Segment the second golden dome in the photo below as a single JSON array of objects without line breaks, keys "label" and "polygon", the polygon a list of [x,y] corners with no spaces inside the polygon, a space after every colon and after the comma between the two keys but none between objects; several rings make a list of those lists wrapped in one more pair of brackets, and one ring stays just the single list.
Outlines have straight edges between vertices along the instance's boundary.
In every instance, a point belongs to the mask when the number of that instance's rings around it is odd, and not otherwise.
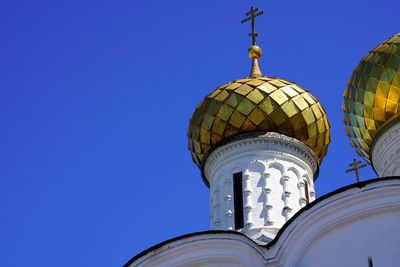
[{"label": "second golden dome", "polygon": [[351,145],[355,148],[357,153],[362,156],[368,161],[370,161],[370,149],[373,142],[374,138],[383,127],[390,121],[400,117],[400,34],[396,34],[376,47],[363,58],[355,69],[349,81],[343,97],[343,119],[346,127],[345,130],[350,139]]}]

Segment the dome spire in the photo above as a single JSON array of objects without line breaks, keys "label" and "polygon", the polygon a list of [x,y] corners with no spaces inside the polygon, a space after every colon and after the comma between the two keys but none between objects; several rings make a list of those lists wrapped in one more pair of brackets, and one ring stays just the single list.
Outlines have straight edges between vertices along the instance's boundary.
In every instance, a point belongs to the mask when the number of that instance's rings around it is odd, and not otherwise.
[{"label": "dome spire", "polygon": [[248,54],[249,56],[252,60],[252,66],[250,74],[250,78],[253,78],[262,77],[262,74],[258,64],[258,58],[262,56],[262,51],[260,47],[256,45],[256,39],[259,35],[259,34],[255,32],[255,18],[263,14],[264,13],[263,11],[259,11],[259,9],[252,6],[251,5],[250,11],[246,13],[247,17],[243,20],[241,22],[242,24],[251,21],[251,28],[252,32],[248,35],[252,37],[252,45],[248,50]]}]

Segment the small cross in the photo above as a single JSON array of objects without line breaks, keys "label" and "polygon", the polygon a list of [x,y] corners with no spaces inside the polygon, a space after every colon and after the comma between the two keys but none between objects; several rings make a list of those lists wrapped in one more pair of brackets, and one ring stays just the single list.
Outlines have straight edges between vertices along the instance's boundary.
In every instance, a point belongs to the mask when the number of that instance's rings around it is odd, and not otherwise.
[{"label": "small cross", "polygon": [[367,166],[367,164],[364,164],[360,165],[361,163],[361,161],[356,161],[356,159],[353,159],[353,163],[349,164],[350,167],[353,167],[345,171],[347,173],[354,171],[355,171],[357,182],[357,183],[360,182],[360,179],[358,170],[362,168]]},{"label": "small cross", "polygon": [[251,33],[248,35],[252,37],[252,45],[255,45],[256,43],[256,37],[260,36],[255,31],[255,18],[263,14],[265,12],[261,11],[258,11],[259,9],[252,6],[249,12],[246,13],[246,16],[249,16],[244,19],[244,20],[241,21],[242,24],[251,20],[252,33]]}]

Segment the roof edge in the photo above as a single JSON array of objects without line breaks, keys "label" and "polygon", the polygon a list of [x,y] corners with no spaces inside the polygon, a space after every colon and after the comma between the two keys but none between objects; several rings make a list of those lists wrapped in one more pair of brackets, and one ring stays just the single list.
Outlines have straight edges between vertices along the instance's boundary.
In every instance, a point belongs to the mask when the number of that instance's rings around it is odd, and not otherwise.
[{"label": "roof edge", "polygon": [[242,233],[237,231],[229,230],[210,230],[191,233],[175,237],[162,242],[155,245],[141,252],[132,258],[123,265],[123,267],[128,267],[134,262],[140,258],[157,249],[165,245],[179,240],[202,235],[227,234],[231,234],[240,236],[244,237],[249,240],[257,246],[262,247],[269,249],[276,244],[285,231],[292,223],[295,220],[305,212],[321,202],[333,196],[351,189],[358,188],[362,188],[368,185],[381,182],[398,180],[400,183],[400,176],[393,176],[389,177],[376,178],[352,184],[339,188],[320,197],[311,203],[307,205],[300,210],[292,217],[286,222],[278,232],[276,236],[272,241],[265,245],[259,245],[253,240]]}]

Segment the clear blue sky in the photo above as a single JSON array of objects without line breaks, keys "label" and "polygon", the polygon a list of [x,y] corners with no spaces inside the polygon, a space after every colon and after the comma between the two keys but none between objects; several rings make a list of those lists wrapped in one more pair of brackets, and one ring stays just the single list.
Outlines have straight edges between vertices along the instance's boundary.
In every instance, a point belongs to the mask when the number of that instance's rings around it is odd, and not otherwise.
[{"label": "clear blue sky", "polygon": [[[331,124],[332,142],[315,186],[318,196],[355,181],[352,175],[344,174],[344,170],[355,155],[345,135],[341,115],[341,98],[347,81],[361,57],[380,42],[400,31],[399,0],[275,1],[182,1],[103,1],[85,0],[51,1],[0,0],[0,267],[39,266],[119,266],[144,249],[175,236],[208,229],[208,190],[204,185],[186,147],[186,132],[190,115],[204,96],[220,84],[247,76],[251,64],[247,56],[249,25],[241,25],[240,20],[252,4],[264,9],[266,14],[258,19],[257,30],[261,34],[258,43],[265,51],[260,63],[265,75],[276,76],[295,82],[311,91],[326,109]],[[363,179],[376,177],[370,167],[361,171]]]}]

